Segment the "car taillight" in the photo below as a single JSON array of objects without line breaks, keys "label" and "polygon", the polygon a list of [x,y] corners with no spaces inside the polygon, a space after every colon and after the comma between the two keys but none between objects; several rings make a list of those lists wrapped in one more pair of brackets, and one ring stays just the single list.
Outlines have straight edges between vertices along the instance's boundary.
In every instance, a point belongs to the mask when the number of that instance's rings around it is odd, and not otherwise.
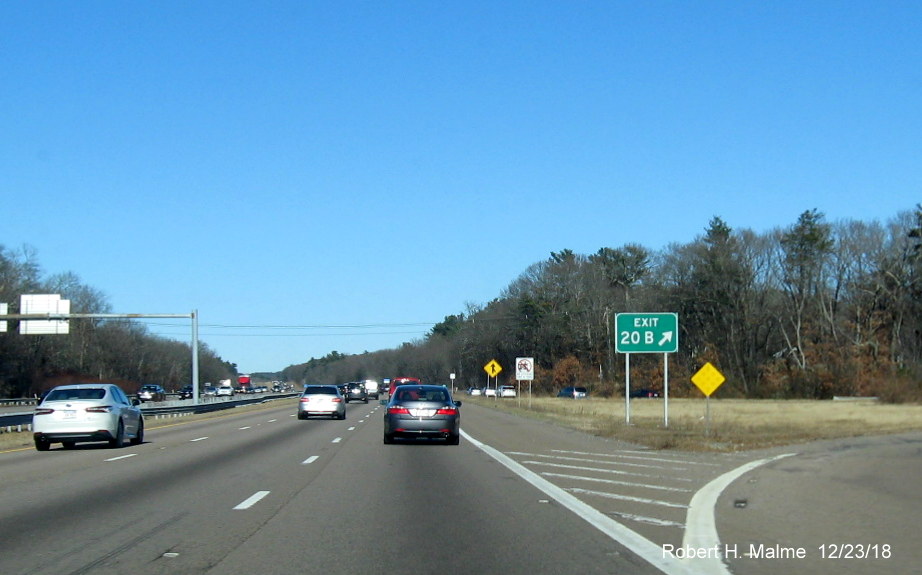
[{"label": "car taillight", "polygon": [[445,407],[437,410],[436,415],[458,415],[458,411],[457,408],[449,407]]},{"label": "car taillight", "polygon": [[336,397],[335,399],[334,397],[332,401],[338,403],[342,402],[343,400],[342,398]]},{"label": "car taillight", "polygon": [[97,413],[109,413],[113,410],[113,406],[102,406],[98,407],[90,407],[86,408],[86,412]]},{"label": "car taillight", "polygon": [[304,397],[302,397],[299,402],[306,403],[310,402],[310,398]]},{"label": "car taillight", "polygon": [[388,414],[400,415],[409,415],[409,409],[405,407],[397,406],[393,407],[388,407],[387,411]]},{"label": "car taillight", "polygon": [[36,408],[34,412],[34,415],[44,415],[53,413],[54,411],[53,409],[45,408]]}]

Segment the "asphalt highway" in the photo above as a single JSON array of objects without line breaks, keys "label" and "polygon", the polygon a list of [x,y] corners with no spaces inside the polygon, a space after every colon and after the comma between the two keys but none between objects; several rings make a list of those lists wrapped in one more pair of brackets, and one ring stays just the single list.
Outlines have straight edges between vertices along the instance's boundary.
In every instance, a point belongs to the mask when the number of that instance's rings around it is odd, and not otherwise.
[{"label": "asphalt highway", "polygon": [[482,452],[463,440],[459,447],[430,444],[382,445],[380,404],[349,404],[347,420],[296,420],[293,400],[282,405],[241,415],[159,428],[150,425],[145,444],[114,450],[94,445],[80,445],[74,450],[53,449],[44,453],[26,450],[0,456],[0,572],[62,575],[83,573],[186,574],[452,572],[459,573],[614,572],[656,573],[653,568],[567,510],[543,501],[543,494],[513,477]]},{"label": "asphalt highway", "polygon": [[[149,420],[145,444],[113,450],[102,444],[39,453],[29,448],[0,455],[0,573],[56,574],[206,574],[215,575],[303,573],[620,573],[635,574],[738,573],[912,573],[920,559],[909,531],[888,526],[887,517],[909,522],[922,511],[909,479],[918,479],[921,437],[883,438],[741,454],[697,454],[645,450],[473,405],[463,405],[461,446],[410,442],[382,445],[382,405],[349,403],[346,420],[296,420],[294,400],[279,400],[264,408],[197,421]],[[870,561],[816,559],[815,545],[873,540],[889,546],[889,557]],[[786,559],[742,557],[753,543],[768,549],[807,546],[811,557]],[[707,553],[715,545],[737,545],[737,557],[683,557],[693,552]]]}]

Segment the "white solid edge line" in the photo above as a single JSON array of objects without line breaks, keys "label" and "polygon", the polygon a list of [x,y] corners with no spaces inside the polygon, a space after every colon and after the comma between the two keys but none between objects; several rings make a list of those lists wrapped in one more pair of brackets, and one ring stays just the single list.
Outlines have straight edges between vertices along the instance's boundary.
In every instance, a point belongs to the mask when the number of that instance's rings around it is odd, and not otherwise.
[{"label": "white solid edge line", "polygon": [[[715,508],[719,497],[726,487],[745,473],[760,466],[797,454],[789,453],[769,458],[753,461],[736,468],[716,478],[697,491],[690,502],[686,517],[686,527],[682,546],[697,549],[719,549],[720,541],[716,526]],[[730,575],[730,571],[722,558],[724,553],[720,553],[713,557],[710,553],[706,558],[694,559],[706,565],[705,572],[717,575]]]},{"label": "white solid edge line", "polygon": [[462,430],[461,435],[468,441],[571,511],[667,575],[689,575],[699,573],[694,567],[665,554],[662,547],[617,522],[560,488],[536,474],[497,450],[478,441]]},{"label": "white solid edge line", "polygon": [[247,509],[251,507],[270,493],[270,491],[258,491],[248,498],[233,508],[235,510],[243,510]]}]

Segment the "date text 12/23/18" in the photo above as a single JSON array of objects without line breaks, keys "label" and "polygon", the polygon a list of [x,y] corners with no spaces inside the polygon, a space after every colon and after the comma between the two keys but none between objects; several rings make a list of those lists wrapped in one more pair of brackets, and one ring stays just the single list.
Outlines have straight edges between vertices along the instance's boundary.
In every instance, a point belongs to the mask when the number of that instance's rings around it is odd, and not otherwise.
[{"label": "date text 12/23/18", "polygon": [[[679,559],[715,559],[805,559],[811,555],[806,547],[791,547],[779,545],[749,544],[748,551],[735,544],[716,545],[712,547],[699,548],[685,545],[678,547],[668,544],[662,546],[663,556]],[[892,547],[888,544],[847,544],[823,544],[816,548],[820,559],[854,559],[861,560],[890,559],[892,555]]]}]

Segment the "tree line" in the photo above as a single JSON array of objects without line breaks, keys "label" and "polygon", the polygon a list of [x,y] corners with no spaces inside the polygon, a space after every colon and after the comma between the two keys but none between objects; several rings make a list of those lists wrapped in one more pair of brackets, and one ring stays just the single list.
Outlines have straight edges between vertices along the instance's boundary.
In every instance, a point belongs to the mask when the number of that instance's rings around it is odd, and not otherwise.
[{"label": "tree line", "polygon": [[[468,304],[464,312],[444,317],[425,337],[394,349],[351,355],[337,353],[288,367],[281,373],[288,381],[331,382],[413,375],[434,383],[450,384],[449,373],[455,373],[457,387],[485,386],[484,364],[494,358],[506,369],[499,375],[500,384],[513,382],[515,357],[535,357],[534,391],[552,393],[567,385],[585,385],[598,394],[624,393],[624,358],[614,350],[614,317],[621,312],[677,312],[680,326],[679,352],[668,357],[670,394],[700,396],[689,379],[706,361],[713,364],[728,378],[717,394],[726,397],[777,398],[828,398],[835,395],[876,396],[892,401],[922,401],[922,208],[922,203],[884,223],[849,220],[831,223],[816,209],[803,212],[793,224],[761,233],[746,229],[734,230],[721,217],[714,217],[700,235],[686,244],[671,244],[658,252],[633,243],[581,255],[566,248],[529,267],[493,300],[483,305]],[[633,354],[630,363],[632,387],[662,387],[664,362],[662,354]]]},{"label": "tree line", "polygon": [[[761,233],[746,229],[735,230],[717,216],[690,243],[675,243],[657,251],[632,243],[583,255],[566,248],[528,267],[491,302],[467,305],[463,312],[446,316],[424,337],[392,349],[353,354],[335,352],[287,367],[271,378],[296,382],[334,383],[372,378],[416,376],[428,382],[449,384],[452,372],[458,388],[487,384],[483,365],[494,359],[504,366],[498,384],[512,383],[515,357],[536,358],[535,392],[551,394],[568,385],[583,385],[600,395],[623,393],[625,361],[614,349],[614,317],[622,312],[676,312],[680,320],[679,352],[669,355],[670,394],[697,395],[689,377],[706,362],[712,362],[728,379],[718,392],[720,396],[763,398],[826,398],[835,395],[875,395],[891,401],[922,401],[922,204],[883,223],[850,220],[831,223],[817,209],[806,211],[793,224]],[[14,321],[0,337],[0,396],[29,396],[65,381],[95,379],[122,382],[129,392],[145,382],[177,388],[191,381],[190,344],[151,335],[143,324],[121,319],[71,320],[69,336],[19,335]],[[73,313],[112,313],[105,296],[69,272],[44,277],[35,253],[27,247],[14,251],[0,245],[0,299],[16,314],[20,294],[57,293],[70,300]],[[631,385],[656,389],[663,384],[664,359],[660,354],[635,354],[631,359]],[[200,381],[235,378],[237,366],[220,358],[202,342],[199,357]]]},{"label": "tree line", "polygon": [[[191,382],[191,345],[150,334],[142,323],[121,319],[70,319],[69,335],[20,335],[15,321],[8,321],[7,332],[0,333],[0,397],[25,397],[37,395],[55,385],[77,381],[108,381],[121,384],[128,393],[134,393],[140,385],[154,383],[162,385],[168,390],[177,389]],[[13,250],[0,245],[0,302],[9,303],[9,314],[18,313],[20,295],[53,293],[71,301],[71,312],[85,314],[112,314],[111,306],[102,292],[83,283],[74,272],[66,272],[44,277],[35,252],[29,247]],[[205,345],[200,343],[199,358],[199,375],[202,382],[231,378],[236,374],[236,365],[224,361]]]}]

